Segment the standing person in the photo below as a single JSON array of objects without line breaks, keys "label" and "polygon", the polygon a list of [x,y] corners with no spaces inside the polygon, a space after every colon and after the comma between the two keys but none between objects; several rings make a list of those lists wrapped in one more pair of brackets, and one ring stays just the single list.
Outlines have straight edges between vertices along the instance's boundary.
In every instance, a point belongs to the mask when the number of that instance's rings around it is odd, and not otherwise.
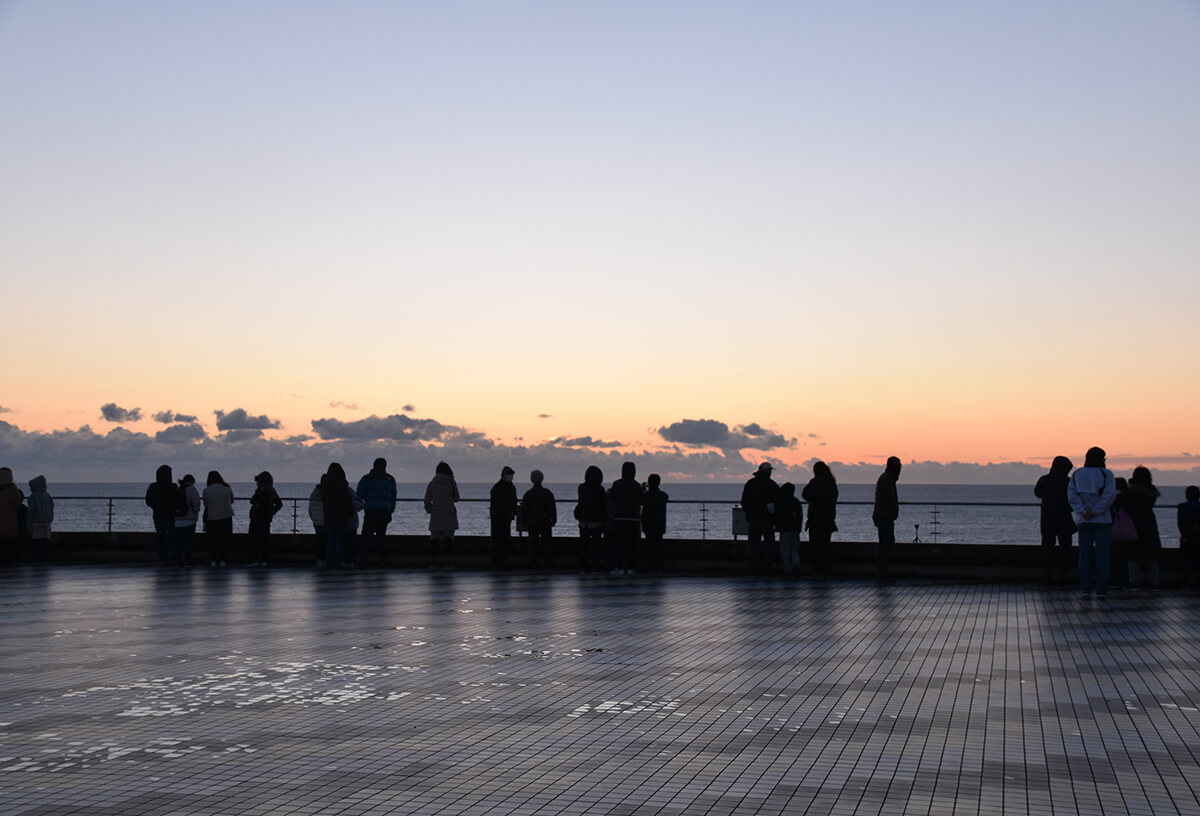
[{"label": "standing person", "polygon": [[354,500],[346,476],[344,468],[338,462],[332,462],[321,479],[319,487],[321,511],[325,529],[325,562],[327,567],[336,568],[344,566],[344,543],[348,527],[355,522]]},{"label": "standing person", "polygon": [[660,489],[661,477],[657,474],[651,474],[648,478],[647,487],[642,496],[642,511],[641,515],[642,529],[645,537],[648,568],[655,573],[662,573],[664,569],[664,542],[666,527],[667,505],[669,501],[669,495]]},{"label": "standing person", "polygon": [[533,569],[553,569],[552,530],[557,521],[557,511],[555,498],[552,492],[543,486],[544,474],[535,468],[530,475],[532,486],[523,496],[518,513],[520,523],[529,533],[531,556],[531,565]]},{"label": "standing person", "polygon": [[315,563],[318,568],[326,566],[327,532],[325,525],[323,498],[319,482],[310,493],[307,510],[314,532],[314,547]]},{"label": "standing person", "polygon": [[500,478],[492,487],[490,491],[489,515],[491,538],[491,568],[498,570],[507,570],[512,538],[511,525],[517,514],[518,504],[515,486],[513,482],[515,472],[510,466],[503,466]]},{"label": "standing person", "polygon": [[608,503],[601,470],[598,466],[592,465],[586,468],[584,482],[578,485],[577,492],[578,501],[574,510],[574,516],[579,526],[580,552],[580,571],[585,574],[603,571],[603,549],[608,510]]},{"label": "standing person", "polygon": [[1180,535],[1180,545],[1185,586],[1194,589],[1200,586],[1200,486],[1191,485],[1185,489],[1185,501],[1177,506],[1177,525]]},{"label": "standing person", "polygon": [[899,457],[892,456],[887,459],[884,471],[878,479],[876,484],[872,520],[878,531],[878,542],[876,552],[876,581],[882,585],[894,583],[890,575],[890,560],[895,541],[895,523],[899,516],[899,506],[897,484],[902,466]]},{"label": "standing person", "polygon": [[23,509],[24,495],[15,484],[12,470],[7,467],[0,467],[0,563],[11,563],[16,557],[18,537],[20,530],[20,514]]},{"label": "standing person", "polygon": [[157,468],[155,482],[148,486],[145,496],[145,504],[152,509],[153,519],[157,539],[158,557],[160,565],[166,566],[170,560],[171,538],[174,531],[174,521],[177,502],[177,488],[173,481],[172,467],[164,464]]},{"label": "standing person", "polygon": [[191,474],[187,474],[180,480],[174,526],[175,541],[173,549],[173,557],[178,567],[190,568],[192,559],[192,550],[197,522],[201,511],[201,496],[195,485],[195,477]]},{"label": "standing person", "polygon": [[768,462],[762,462],[752,477],[745,483],[741,499],[741,503],[749,528],[747,545],[750,574],[768,574],[774,557],[772,552],[775,546],[774,527],[774,515],[779,495],[779,487],[771,477],[773,466]]},{"label": "standing person", "polygon": [[1044,579],[1047,586],[1054,584],[1054,570],[1059,570],[1058,583],[1067,585],[1071,560],[1072,538],[1077,529],[1073,519],[1067,492],[1070,472],[1074,468],[1071,460],[1064,456],[1056,456],[1052,462],[1049,472],[1038,479],[1034,489],[1035,496],[1041,499],[1040,518],[1041,543],[1044,563]]},{"label": "standing person", "polygon": [[779,533],[779,548],[785,576],[794,579],[799,578],[800,536],[803,525],[803,507],[799,499],[795,498],[795,485],[786,481],[780,488],[775,515],[775,526]]},{"label": "standing person", "polygon": [[269,557],[270,526],[273,518],[284,505],[273,485],[273,476],[267,470],[255,475],[256,490],[250,501],[249,520],[249,530],[251,566],[268,566]]},{"label": "standing person", "polygon": [[424,498],[424,507],[429,516],[429,528],[431,536],[431,567],[435,569],[441,567],[452,569],[456,567],[453,548],[455,532],[459,527],[456,507],[456,503],[460,500],[460,494],[450,466],[444,461],[437,464],[434,477],[427,486]]},{"label": "standing person", "polygon": [[46,478],[40,474],[29,482],[30,492],[27,503],[28,509],[27,519],[31,541],[32,560],[37,563],[45,560],[48,554],[54,516],[54,500],[48,492]]},{"label": "standing person", "polygon": [[1144,584],[1151,589],[1157,589],[1160,581],[1160,560],[1162,545],[1154,506],[1161,493],[1153,484],[1151,471],[1142,465],[1134,469],[1123,497],[1123,503],[1133,522],[1136,533],[1136,541],[1133,546],[1129,561],[1129,585],[1136,589]]},{"label": "standing person", "polygon": [[1112,517],[1110,509],[1116,496],[1116,485],[1112,472],[1105,467],[1106,453],[1102,448],[1094,447],[1086,452],[1084,465],[1069,478],[1068,499],[1075,513],[1079,536],[1079,556],[1078,567],[1082,597],[1090,597],[1094,586],[1098,597],[1103,598],[1107,596],[1109,573],[1109,553],[1112,531]]},{"label": "standing person", "polygon": [[829,466],[821,460],[813,464],[813,477],[802,491],[803,498],[809,505],[808,519],[806,523],[813,552],[814,573],[819,578],[826,578],[832,573],[831,535],[837,530],[836,519],[838,496],[838,486]]},{"label": "standing person", "polygon": [[232,538],[232,532],[234,493],[231,487],[227,484],[218,471],[212,470],[208,475],[202,496],[204,507],[204,528],[209,551],[211,567],[225,567],[229,556],[229,549]]},{"label": "standing person", "polygon": [[387,463],[383,457],[375,458],[371,471],[361,478],[357,485],[356,492],[363,502],[365,511],[362,526],[362,546],[364,566],[374,559],[380,568],[386,565],[386,531],[394,513],[397,501],[397,488],[395,479],[386,471]]},{"label": "standing person", "polygon": [[622,464],[621,478],[615,481],[609,489],[608,498],[612,511],[612,525],[611,530],[613,550],[612,569],[613,574],[629,575],[638,568],[638,544],[640,536],[641,503],[643,490],[642,486],[636,479],[636,464],[630,460]]}]

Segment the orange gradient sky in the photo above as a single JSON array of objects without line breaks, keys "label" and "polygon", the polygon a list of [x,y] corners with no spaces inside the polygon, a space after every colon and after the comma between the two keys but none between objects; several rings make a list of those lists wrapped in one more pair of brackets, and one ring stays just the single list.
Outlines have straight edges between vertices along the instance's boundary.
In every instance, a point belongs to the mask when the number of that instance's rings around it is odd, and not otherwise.
[{"label": "orange gradient sky", "polygon": [[[118,426],[155,441],[164,409],[196,417],[195,444],[219,444],[215,412],[241,410],[279,425],[247,435],[304,447],[321,441],[314,419],[427,418],[508,448],[590,437],[598,451],[715,450],[752,462],[916,460],[1037,463],[1102,444],[1121,468],[1140,462],[1184,472],[1200,465],[1200,436],[1195,429],[1200,191],[1200,12],[1193,3],[1022,2],[981,10],[944,2],[823,9],[804,4],[452,4],[162,4],[132,1],[108,5],[14,2],[0,8],[0,230],[8,345],[0,394],[0,455],[34,457],[42,435],[86,425],[102,437]],[[659,429],[702,418],[772,431],[783,443],[770,449],[667,439]],[[107,421],[100,405],[142,410],[140,420]]]}]

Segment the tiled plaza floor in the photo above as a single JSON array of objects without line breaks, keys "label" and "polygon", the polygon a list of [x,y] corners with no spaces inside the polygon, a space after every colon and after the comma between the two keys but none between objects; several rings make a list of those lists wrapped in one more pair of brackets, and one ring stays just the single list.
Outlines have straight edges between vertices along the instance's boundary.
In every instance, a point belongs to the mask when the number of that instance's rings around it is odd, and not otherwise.
[{"label": "tiled plaza floor", "polygon": [[1075,593],[1014,586],[811,584],[708,577],[596,578],[469,573],[155,570],[63,567],[0,573],[0,812],[7,814],[206,815],[514,814],[1091,813],[1200,814],[1200,597],[1167,592],[1082,600]]}]

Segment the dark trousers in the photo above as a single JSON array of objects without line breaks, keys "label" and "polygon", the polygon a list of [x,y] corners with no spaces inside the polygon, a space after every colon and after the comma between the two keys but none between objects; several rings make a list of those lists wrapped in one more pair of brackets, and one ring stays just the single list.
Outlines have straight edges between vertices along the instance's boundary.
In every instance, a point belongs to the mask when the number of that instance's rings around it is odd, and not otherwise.
[{"label": "dark trousers", "polygon": [[895,534],[894,521],[882,521],[877,523],[878,535],[878,543],[876,549],[876,580],[882,582],[890,581],[890,561],[895,542]]},{"label": "dark trousers", "polygon": [[1183,538],[1180,543],[1183,574],[1185,586],[1193,589],[1200,585],[1200,540],[1194,540]]},{"label": "dark trousers", "polygon": [[361,534],[362,563],[375,562],[380,566],[384,565],[386,558],[386,529],[392,518],[392,514],[385,510],[366,510],[364,517]]},{"label": "dark trousers", "polygon": [[192,559],[192,550],[196,527],[195,523],[186,525],[174,527],[173,559],[178,566],[190,566]]},{"label": "dark trousers", "polygon": [[210,561],[219,563],[229,560],[229,549],[232,538],[232,518],[213,520],[205,522],[205,532],[206,542],[209,553]]},{"label": "dark trousers", "polygon": [[529,529],[529,536],[531,559],[531,566],[536,569],[553,567],[552,528]]},{"label": "dark trousers", "polygon": [[660,531],[651,532],[645,531],[643,547],[644,559],[647,569],[656,572],[664,572],[664,533]]},{"label": "dark trousers", "polygon": [[327,532],[324,526],[314,526],[314,554],[316,562],[324,562],[326,558],[327,540]]},{"label": "dark trousers", "polygon": [[634,571],[637,566],[637,547],[640,536],[640,522],[633,520],[617,520],[612,523],[610,557],[614,569],[621,569],[627,571]]},{"label": "dark trousers", "polygon": [[748,552],[749,570],[751,574],[768,574],[771,570],[777,549],[773,526],[770,522],[750,521],[748,537]]},{"label": "dark trousers", "polygon": [[603,522],[581,522],[579,526],[580,548],[580,570],[585,573],[597,572],[604,569],[604,541],[605,531]]},{"label": "dark trousers", "polygon": [[270,520],[253,519],[250,523],[248,532],[249,544],[249,560],[254,563],[266,563],[269,558],[270,532]]},{"label": "dark trousers", "polygon": [[1059,572],[1057,582],[1061,584],[1067,584],[1069,579],[1069,572],[1072,561],[1072,534],[1064,529],[1056,533],[1043,531],[1041,542],[1043,554],[1045,582],[1048,585],[1055,583],[1054,572]]},{"label": "dark trousers", "polygon": [[169,519],[156,519],[154,521],[156,536],[158,556],[158,560],[161,564],[165,564],[169,562],[171,557],[172,541],[174,534],[175,527],[173,518]]},{"label": "dark trousers", "polygon": [[493,569],[503,570],[508,568],[508,559],[512,545],[511,520],[506,519],[491,519],[491,565]]},{"label": "dark trousers", "polygon": [[813,559],[814,573],[819,576],[829,576],[832,571],[832,550],[831,541],[832,531],[827,528],[810,526],[809,537],[813,553]]}]

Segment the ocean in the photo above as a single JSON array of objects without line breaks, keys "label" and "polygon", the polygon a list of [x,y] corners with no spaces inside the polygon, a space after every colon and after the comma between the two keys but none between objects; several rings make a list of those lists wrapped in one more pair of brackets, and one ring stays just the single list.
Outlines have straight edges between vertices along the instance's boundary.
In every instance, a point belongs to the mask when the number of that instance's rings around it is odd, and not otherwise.
[{"label": "ocean", "polygon": [[[1039,545],[1038,506],[1031,485],[934,485],[906,484],[900,481],[901,516],[897,524],[897,540],[942,543]],[[152,516],[143,501],[147,483],[116,483],[61,483],[48,486],[55,499],[55,531],[152,532]],[[740,500],[741,485],[686,482],[662,485],[672,499],[668,511],[668,538],[728,540],[732,533],[733,506]],[[876,533],[870,519],[873,484],[841,484],[836,541],[873,541]],[[286,504],[273,523],[274,533],[311,532],[306,505],[313,483],[280,483],[275,486]],[[388,532],[399,534],[426,534],[427,518],[422,505],[425,482],[398,484],[400,502]],[[459,483],[462,500],[459,505],[460,535],[488,535],[488,483]],[[1183,500],[1183,487],[1163,486],[1158,512],[1164,547],[1178,547],[1174,507]],[[559,523],[555,531],[559,537],[576,536],[577,530],[572,514],[577,488],[575,484],[547,484],[559,501]],[[247,532],[248,499],[255,489],[252,483],[235,483],[235,532]],[[518,484],[519,496],[529,485]]]}]

